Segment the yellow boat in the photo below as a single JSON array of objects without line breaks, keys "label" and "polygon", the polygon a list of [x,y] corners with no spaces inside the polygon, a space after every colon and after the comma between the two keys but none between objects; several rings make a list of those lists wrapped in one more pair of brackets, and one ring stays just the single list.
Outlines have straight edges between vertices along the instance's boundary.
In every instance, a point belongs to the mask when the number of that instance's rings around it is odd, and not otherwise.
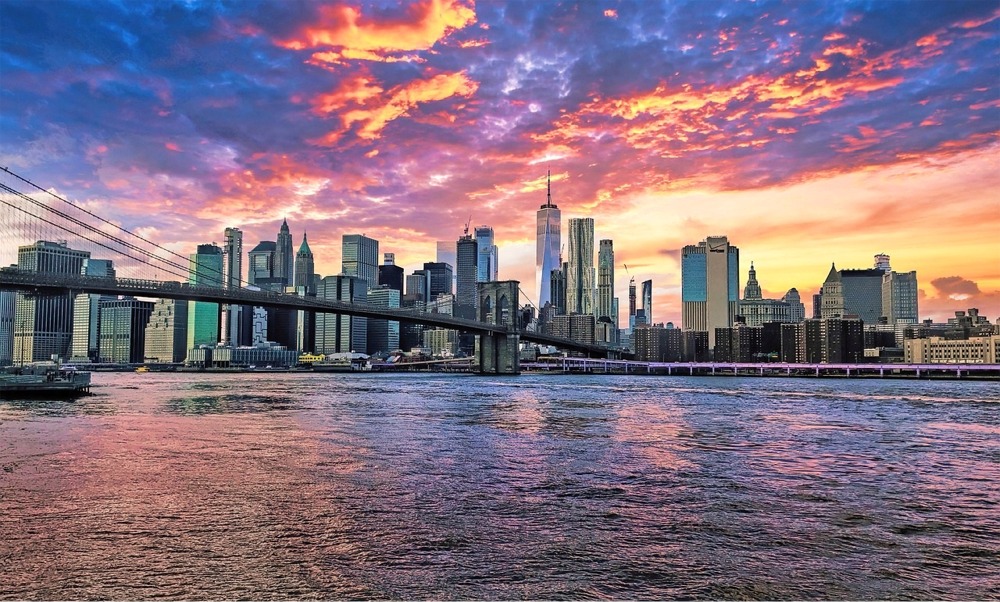
[{"label": "yellow boat", "polygon": [[139,373],[143,373],[150,372],[150,369],[146,366],[141,366],[137,368],[136,368],[135,372]]}]

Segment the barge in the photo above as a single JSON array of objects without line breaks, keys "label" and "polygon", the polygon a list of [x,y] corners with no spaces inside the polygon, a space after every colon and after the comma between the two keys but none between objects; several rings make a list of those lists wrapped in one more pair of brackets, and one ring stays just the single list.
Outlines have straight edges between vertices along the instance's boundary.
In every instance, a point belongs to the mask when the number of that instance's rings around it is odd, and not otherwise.
[{"label": "barge", "polygon": [[71,397],[89,394],[91,382],[91,372],[77,370],[75,366],[64,366],[54,363],[40,363],[8,368],[0,376],[0,399],[38,397],[48,398],[59,397]]}]

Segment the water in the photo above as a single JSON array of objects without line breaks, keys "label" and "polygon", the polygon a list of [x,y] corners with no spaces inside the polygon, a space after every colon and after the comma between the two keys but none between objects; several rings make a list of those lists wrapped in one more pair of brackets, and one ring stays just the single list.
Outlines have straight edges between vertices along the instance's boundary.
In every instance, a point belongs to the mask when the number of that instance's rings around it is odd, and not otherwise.
[{"label": "water", "polygon": [[71,402],[0,401],[0,598],[678,598],[1000,598],[1000,383],[976,382],[526,375],[503,378],[447,375],[94,374],[96,395]]}]

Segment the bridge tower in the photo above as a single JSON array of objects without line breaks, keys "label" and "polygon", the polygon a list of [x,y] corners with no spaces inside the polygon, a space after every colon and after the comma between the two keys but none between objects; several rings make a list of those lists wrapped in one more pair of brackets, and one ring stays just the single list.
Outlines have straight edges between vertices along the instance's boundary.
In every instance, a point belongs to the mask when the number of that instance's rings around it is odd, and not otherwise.
[{"label": "bridge tower", "polygon": [[519,281],[495,281],[478,283],[477,321],[506,326],[506,333],[485,333],[480,335],[479,354],[479,374],[519,374],[519,327],[518,321],[519,295]]}]

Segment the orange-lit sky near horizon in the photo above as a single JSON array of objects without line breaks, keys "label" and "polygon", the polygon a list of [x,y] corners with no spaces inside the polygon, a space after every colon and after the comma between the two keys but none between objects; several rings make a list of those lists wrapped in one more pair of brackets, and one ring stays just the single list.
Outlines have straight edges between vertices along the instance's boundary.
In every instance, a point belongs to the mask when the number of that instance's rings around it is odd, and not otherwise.
[{"label": "orange-lit sky near horizon", "polygon": [[795,286],[808,307],[830,268],[870,268],[875,253],[888,253],[896,271],[918,271],[921,317],[939,320],[972,306],[996,321],[1000,305],[1000,2],[478,2],[455,0],[396,2],[86,2],[4,0],[0,44],[0,164],[182,254],[222,237],[224,227],[242,228],[245,250],[273,237],[286,217],[297,246],[307,231],[319,274],[339,274],[341,234],[366,233],[410,272],[435,258],[436,240],[457,240],[466,222],[495,228],[501,279],[519,279],[526,294],[535,296],[535,212],[545,200],[545,173],[551,170],[553,200],[567,218],[594,217],[597,239],[611,238],[616,252],[616,292],[625,313],[629,275],[654,282],[654,321],[680,323],[680,249],[712,235],[726,235],[740,250],[741,287],[752,260],[766,297],[779,297]]}]

